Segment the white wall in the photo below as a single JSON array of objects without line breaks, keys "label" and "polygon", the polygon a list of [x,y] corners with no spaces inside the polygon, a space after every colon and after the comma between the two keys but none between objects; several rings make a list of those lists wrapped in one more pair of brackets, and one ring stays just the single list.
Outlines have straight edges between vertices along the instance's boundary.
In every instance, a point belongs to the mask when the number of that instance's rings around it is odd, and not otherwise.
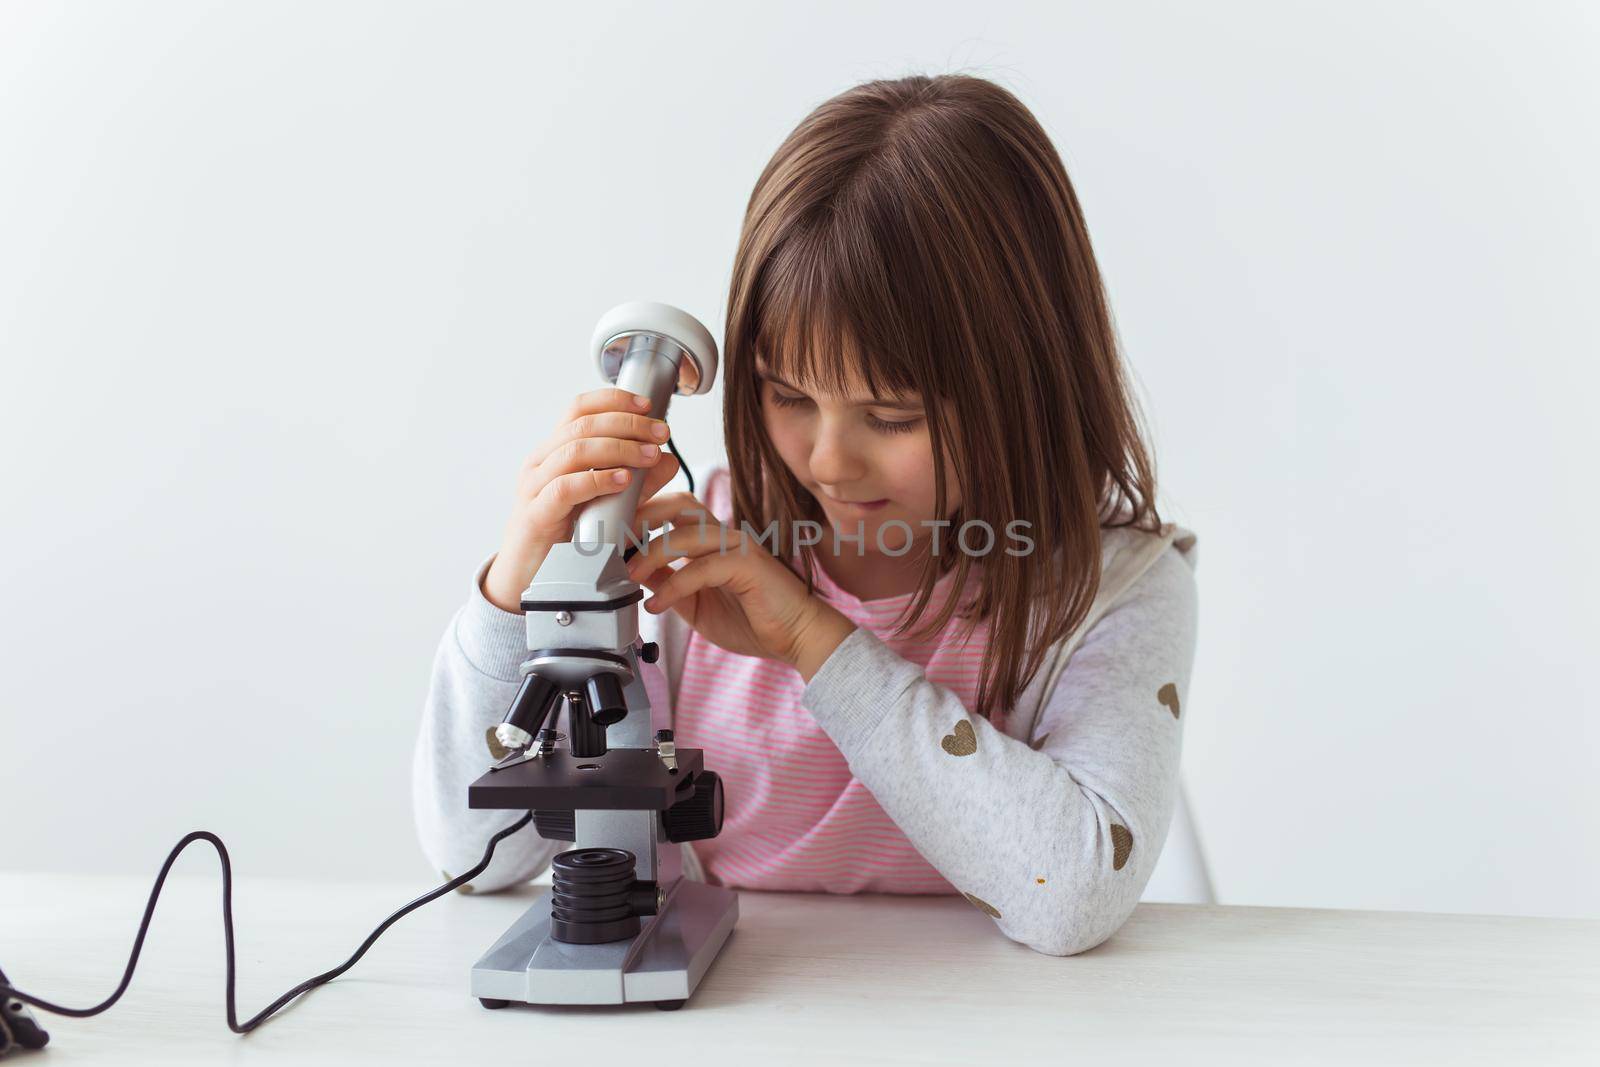
[{"label": "white wall", "polygon": [[[432,878],[412,839],[408,759],[435,646],[478,561],[497,545],[517,467],[573,393],[593,386],[585,345],[596,316],[621,299],[664,299],[697,312],[718,335],[739,219],[756,173],[810,107],[863,78],[964,68],[1012,87],[1056,137],[1081,196],[1155,433],[1167,515],[1201,534],[1202,632],[1187,724],[1186,778],[1226,902],[1600,916],[1595,530],[1597,209],[1595,14],[1577,5],[978,4],[630,5],[212,4],[70,5],[0,4],[0,596],[0,796],[8,821],[0,868],[149,872],[187,830],[219,831],[241,873]],[[674,433],[695,470],[720,453],[719,397],[677,404]]]}]

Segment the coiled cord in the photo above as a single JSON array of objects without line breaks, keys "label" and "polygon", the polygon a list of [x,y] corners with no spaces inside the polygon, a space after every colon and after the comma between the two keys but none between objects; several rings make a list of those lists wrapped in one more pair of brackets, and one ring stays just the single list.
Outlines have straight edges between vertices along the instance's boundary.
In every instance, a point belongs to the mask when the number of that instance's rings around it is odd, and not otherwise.
[{"label": "coiled cord", "polygon": [[[343,974],[359,960],[382,933],[407,913],[470,881],[487,867],[499,842],[527,825],[534,818],[531,810],[518,821],[492,836],[481,861],[473,868],[397,910],[380,924],[345,963],[295,986],[243,1024],[238,1023],[235,992],[236,968],[231,903],[232,889],[231,860],[221,839],[208,831],[194,831],[183,838],[169,854],[154,883],[121,983],[106,1000],[90,1008],[68,1008],[22,992],[7,983],[4,973],[0,971],[0,998],[10,998],[44,1011],[70,1017],[89,1017],[106,1011],[121,998],[131,981],[159,895],[171,866],[187,846],[197,840],[208,841],[217,850],[222,868],[226,974],[225,981],[227,1024],[234,1033],[247,1034],[296,997]],[[671,436],[665,444],[679,462],[691,494],[696,490],[694,478]],[[626,560],[637,550],[631,547],[623,554]],[[9,1047],[9,1042],[0,1045],[0,1052]]]},{"label": "coiled cord", "polygon": [[87,1008],[64,1007],[23,992],[0,982],[0,997],[11,998],[48,1012],[71,1017],[89,1017],[105,1011],[119,1000],[131,981],[162,886],[173,863],[190,843],[201,839],[211,843],[218,852],[222,871],[222,910],[225,936],[227,1024],[237,1034],[247,1034],[296,997],[341,975],[356,963],[387,928],[411,911],[468,882],[487,867],[499,842],[529,824],[534,816],[530,810],[518,821],[496,833],[489,841],[482,859],[475,867],[405,905],[382,922],[347,961],[338,967],[311,978],[291,989],[243,1024],[238,1023],[235,996],[236,967],[231,902],[232,886],[231,865],[228,853],[220,838],[207,831],[195,831],[185,836],[171,851],[154,884],[121,982],[113,993],[100,1004]]}]

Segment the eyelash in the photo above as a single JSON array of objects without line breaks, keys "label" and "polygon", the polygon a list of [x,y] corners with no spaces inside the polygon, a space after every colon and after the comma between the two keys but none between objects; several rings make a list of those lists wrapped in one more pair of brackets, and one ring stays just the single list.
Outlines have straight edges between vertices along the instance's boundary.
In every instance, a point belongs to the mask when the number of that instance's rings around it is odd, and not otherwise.
[{"label": "eyelash", "polygon": [[[921,419],[916,419],[900,422],[887,421],[879,419],[869,414],[867,418],[868,425],[881,432],[897,434],[911,432]],[[770,394],[773,401],[781,407],[798,407],[808,402],[807,398],[789,397],[774,391]]]}]

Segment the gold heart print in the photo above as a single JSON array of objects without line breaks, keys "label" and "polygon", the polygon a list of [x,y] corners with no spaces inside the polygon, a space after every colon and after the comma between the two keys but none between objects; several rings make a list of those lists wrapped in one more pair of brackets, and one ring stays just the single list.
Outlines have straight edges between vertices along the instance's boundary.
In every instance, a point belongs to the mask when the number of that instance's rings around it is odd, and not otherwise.
[{"label": "gold heart print", "polygon": [[1110,830],[1113,846],[1113,870],[1119,870],[1123,868],[1130,854],[1133,843],[1131,832],[1124,826],[1120,824],[1111,824]]},{"label": "gold heart print", "polygon": [[1000,912],[990,904],[970,893],[963,892],[963,895],[969,902],[992,918],[999,919],[1002,917]]},{"label": "gold heart print", "polygon": [[497,761],[501,760],[510,754],[511,750],[499,742],[496,733],[497,726],[490,726],[486,732],[486,741],[488,750],[493,758]]},{"label": "gold heart print", "polygon": [[1157,692],[1158,701],[1169,710],[1175,719],[1179,718],[1180,711],[1178,691],[1175,683],[1168,682]]},{"label": "gold heart print", "polygon": [[955,724],[952,734],[945,735],[940,743],[944,751],[955,756],[966,756],[977,752],[977,743],[975,733],[969,720],[962,719]]}]

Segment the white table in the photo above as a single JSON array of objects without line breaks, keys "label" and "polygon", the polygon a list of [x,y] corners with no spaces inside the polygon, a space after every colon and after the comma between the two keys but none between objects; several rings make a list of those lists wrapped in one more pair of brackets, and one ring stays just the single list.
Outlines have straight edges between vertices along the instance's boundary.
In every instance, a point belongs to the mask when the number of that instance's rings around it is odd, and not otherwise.
[{"label": "white table", "polygon": [[[492,895],[449,894],[402,919],[344,977],[311,991],[243,1038],[225,1027],[220,884],[213,854],[196,846],[179,861],[163,892],[131,989],[107,1013],[83,1020],[40,1014],[53,1039],[46,1053],[17,1053],[11,1064],[353,1063],[587,1064],[611,1062],[721,1064],[935,1063],[1032,1065],[1149,1062],[1169,1067],[1248,1062],[1600,1063],[1600,922],[1434,914],[1147,904],[1106,944],[1076,957],[1049,957],[1006,940],[985,916],[959,898],[742,893],[737,930],[684,1010],[666,1013],[648,1005],[483,1009],[467,990],[470,966],[536,895],[533,887]],[[24,991],[77,1008],[100,1002],[118,982],[153,878],[0,873],[0,965]],[[340,883],[255,877],[236,870],[234,902],[241,1021],[305,978],[341,963],[386,915],[431,887],[421,883]]]}]

